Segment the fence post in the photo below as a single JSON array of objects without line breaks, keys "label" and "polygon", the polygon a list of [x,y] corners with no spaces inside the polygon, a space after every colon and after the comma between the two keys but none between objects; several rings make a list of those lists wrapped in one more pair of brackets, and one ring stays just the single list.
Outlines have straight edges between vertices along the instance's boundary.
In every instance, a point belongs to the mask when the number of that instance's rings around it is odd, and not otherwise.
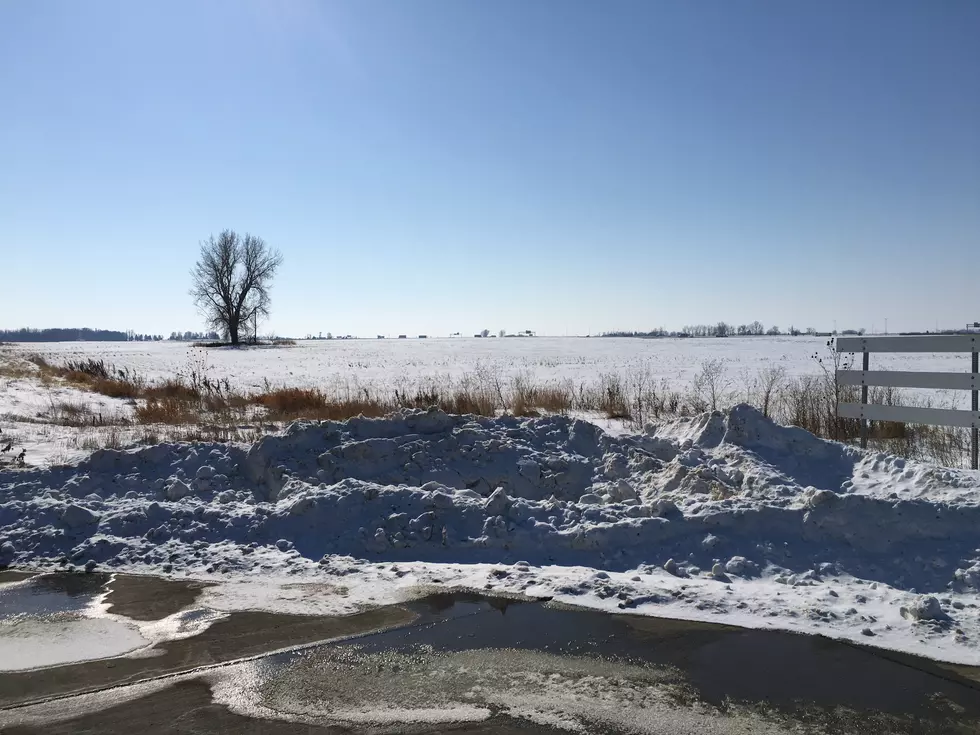
[{"label": "fence post", "polygon": [[[971,467],[974,471],[978,469],[978,428],[975,422],[971,431],[972,436],[971,449]],[[972,410],[975,414],[978,410],[978,392],[975,378],[972,392],[971,390],[972,400]],[[974,376],[978,373],[978,351],[972,352],[972,372]]]},{"label": "fence post", "polygon": [[[862,417],[860,431],[860,446],[863,450],[867,448],[869,428],[869,421]],[[867,376],[863,374],[862,379],[861,400],[862,406],[867,405],[868,401],[868,391]],[[866,348],[863,354],[863,364],[862,368],[865,374],[869,369],[869,353]]]}]

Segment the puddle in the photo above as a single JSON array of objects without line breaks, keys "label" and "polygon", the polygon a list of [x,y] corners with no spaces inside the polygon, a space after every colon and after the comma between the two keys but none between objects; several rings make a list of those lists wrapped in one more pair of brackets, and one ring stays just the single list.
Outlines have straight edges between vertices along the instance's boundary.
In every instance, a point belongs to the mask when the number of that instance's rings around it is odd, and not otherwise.
[{"label": "puddle", "polygon": [[[4,578],[7,583],[0,585],[0,671],[19,671],[118,656],[143,648],[158,640],[190,636],[207,627],[215,616],[207,611],[193,611],[181,616],[179,611],[193,603],[207,584],[185,580],[127,575],[69,573],[65,572],[33,575],[21,572]],[[132,623],[114,616],[122,616],[134,621],[160,621],[157,625]],[[108,605],[112,617],[106,615],[103,605]]]},{"label": "puddle", "polygon": [[0,671],[18,671],[115,656],[131,652],[144,646],[148,643],[136,628],[114,620],[95,618],[83,618],[67,620],[42,620],[27,618],[0,623]]},{"label": "puddle", "polygon": [[108,580],[108,575],[98,574],[85,575],[79,574],[41,574],[0,586],[0,612],[5,617],[25,615],[48,616],[63,613],[80,613],[89,607],[103,590],[104,585]]},{"label": "puddle", "polygon": [[134,625],[93,615],[93,608],[109,577],[102,574],[47,574],[34,576],[19,582],[0,585],[0,671],[15,671],[124,654],[148,644]]},{"label": "puddle", "polygon": [[[590,732],[631,730],[646,732],[669,711],[671,718],[705,705],[723,717],[765,713],[767,722],[820,722],[835,731],[876,732],[980,732],[980,685],[929,661],[812,636],[557,608],[502,599],[481,599],[473,595],[438,595],[407,606],[420,615],[419,624],[361,637],[353,644],[324,645],[314,650],[266,659],[257,693],[264,706],[292,715],[328,715],[346,723],[371,722],[390,725],[393,716],[410,722],[412,706],[428,712],[434,707],[453,717],[453,708],[464,706],[576,722]],[[694,721],[675,721],[676,727],[698,727]]]},{"label": "puddle", "polygon": [[[194,732],[217,732],[230,723],[269,732],[290,731],[301,722],[311,723],[309,732],[554,732],[571,730],[590,733],[717,732],[774,733],[809,731],[844,733],[980,733],[980,688],[978,671],[811,636],[565,608],[467,593],[433,595],[398,607],[380,608],[345,617],[287,615],[253,611],[232,612],[191,638],[160,642],[143,658],[131,656],[0,674],[0,707],[125,685],[255,656],[260,658],[189,675],[204,678],[113,707],[60,718],[60,728],[27,731],[72,732],[83,724],[94,731],[110,732],[142,717],[150,699],[161,717],[154,732],[166,732],[177,719],[195,722]],[[96,575],[51,575],[0,587],[0,610],[8,601],[24,612],[17,618],[65,622],[103,591],[107,580]],[[202,588],[168,579],[116,577],[111,583],[114,605],[144,619],[193,627],[208,612],[190,607]],[[92,629],[81,634],[105,655],[115,634]],[[35,667],[45,654],[44,641],[20,638]],[[286,653],[262,655],[277,649],[352,635],[358,637]],[[180,708],[186,693],[193,692],[194,714]],[[200,687],[209,687],[214,700],[204,707]],[[79,644],[79,631],[65,630],[64,639]],[[0,662],[6,664],[5,637],[0,633]],[[268,717],[298,718],[289,724]]]},{"label": "puddle", "polygon": [[190,580],[180,580],[150,576],[118,575],[108,585],[108,592],[104,601],[108,606],[108,612],[141,621],[154,621],[168,617],[194,604],[204,590],[213,585],[209,583]]},{"label": "puddle", "polygon": [[0,569],[0,585],[16,582],[23,581],[36,575],[37,573],[15,569]]},{"label": "puddle", "polygon": [[[75,735],[79,733],[97,733],[101,735],[131,735],[137,722],[140,735],[172,735],[176,733],[195,735],[238,733],[269,735],[351,735],[351,731],[327,725],[310,724],[301,726],[294,722],[274,719],[259,719],[239,714],[213,701],[211,687],[202,679],[183,680],[143,695],[117,702],[108,696],[106,706],[89,706],[72,717],[59,717],[57,708],[46,716],[34,716],[27,713],[11,713],[10,724],[3,732],[13,735]],[[471,735],[561,735],[562,731],[504,717],[495,717],[489,722],[438,730],[434,732],[464,733]],[[429,727],[401,727],[398,735],[433,735],[434,731]],[[0,724],[4,723],[4,713],[0,712]]]},{"label": "puddle", "polygon": [[[165,676],[268,652],[282,648],[374,631],[390,626],[409,624],[416,616],[405,608],[389,607],[341,617],[284,615],[255,611],[233,612],[218,620],[193,637],[162,641],[138,657],[120,657],[109,660],[81,661],[53,668],[0,673],[0,708],[56,696],[117,686],[155,677]],[[190,613],[192,619],[199,614]]]}]

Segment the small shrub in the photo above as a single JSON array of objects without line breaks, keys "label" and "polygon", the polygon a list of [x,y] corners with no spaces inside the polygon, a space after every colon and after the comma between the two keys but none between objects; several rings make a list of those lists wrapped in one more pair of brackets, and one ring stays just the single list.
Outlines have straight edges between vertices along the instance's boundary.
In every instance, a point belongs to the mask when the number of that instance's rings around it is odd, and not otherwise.
[{"label": "small shrub", "polygon": [[333,399],[329,398],[319,389],[281,388],[254,396],[252,400],[255,404],[263,406],[266,410],[264,418],[270,421],[288,421],[302,418],[317,420],[344,420],[360,415],[376,417],[389,413],[392,407],[378,400],[370,398],[366,390],[363,397],[357,396]]},{"label": "small shrub", "polygon": [[327,406],[327,400],[323,393],[316,389],[290,388],[281,388],[266,393],[257,395],[254,399],[256,403],[265,407],[272,414],[286,414],[293,415],[304,412],[319,412]]},{"label": "small shrub", "polygon": [[571,389],[569,385],[553,385],[543,387],[537,390],[535,404],[548,413],[566,415],[572,406],[572,400]]},{"label": "small shrub", "polygon": [[601,375],[599,391],[600,399],[599,409],[610,419],[628,419],[632,417],[630,410],[629,401],[622,381],[617,374]]},{"label": "small shrub", "polygon": [[464,388],[460,388],[453,391],[447,396],[442,397],[438,405],[440,409],[448,413],[463,414],[471,414],[483,416],[496,416],[496,402],[492,396],[482,391],[471,391]]},{"label": "small shrub", "polygon": [[91,379],[86,385],[86,381],[73,380],[68,376],[68,381],[78,384],[95,392],[112,398],[129,399],[134,399],[140,397],[143,387],[129,380],[108,378],[110,379]]},{"label": "small shrub", "polygon": [[137,422],[143,424],[189,424],[198,422],[198,414],[192,405],[174,396],[149,397],[134,408],[134,417]]},{"label": "small shrub", "polygon": [[433,387],[423,388],[419,387],[414,395],[409,400],[405,394],[400,394],[396,389],[395,394],[396,402],[401,406],[415,408],[426,409],[430,407],[440,405],[440,393]]},{"label": "small shrub", "polygon": [[68,360],[65,364],[64,368],[69,374],[73,374],[77,377],[85,375],[95,379],[108,380],[115,377],[115,371],[102,359],[97,360],[93,358],[82,360]]},{"label": "small shrub", "polygon": [[702,361],[700,370],[694,379],[692,386],[692,406],[697,406],[696,410],[707,410],[716,411],[727,406],[730,399],[729,390],[732,384],[726,375],[725,361],[719,359],[711,359]]},{"label": "small shrub", "polygon": [[143,397],[160,399],[163,398],[171,398],[187,402],[193,402],[201,399],[201,394],[200,390],[192,386],[187,385],[180,378],[169,378],[161,383],[147,387],[143,393]]}]

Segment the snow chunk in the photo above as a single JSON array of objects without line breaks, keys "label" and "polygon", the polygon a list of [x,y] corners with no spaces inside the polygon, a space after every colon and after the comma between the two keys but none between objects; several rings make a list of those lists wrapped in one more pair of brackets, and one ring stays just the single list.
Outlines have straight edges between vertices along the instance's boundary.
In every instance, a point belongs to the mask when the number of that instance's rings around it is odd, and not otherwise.
[{"label": "snow chunk", "polygon": [[73,504],[68,504],[61,513],[61,521],[70,528],[74,529],[89,525],[98,523],[100,519],[100,515],[81,506]]},{"label": "snow chunk", "polygon": [[914,620],[944,620],[949,618],[943,611],[939,600],[933,596],[923,596],[918,598],[909,606],[900,608],[902,616]]},{"label": "snow chunk", "polygon": [[168,500],[175,501],[179,500],[191,494],[192,490],[189,484],[178,479],[176,479],[166,488],[166,496]]},{"label": "snow chunk", "polygon": [[631,484],[625,480],[619,480],[610,490],[610,494],[613,499],[620,502],[628,500],[637,500],[637,493]]},{"label": "snow chunk", "polygon": [[13,561],[16,554],[16,550],[13,544],[8,541],[4,541],[0,546],[0,567],[9,566]]},{"label": "snow chunk", "polygon": [[742,575],[756,571],[757,567],[754,563],[749,561],[743,556],[733,556],[725,565],[725,569],[729,574]]},{"label": "snow chunk", "polygon": [[501,515],[505,513],[507,509],[511,504],[511,500],[507,495],[503,489],[498,487],[485,502],[484,509],[487,514],[493,516]]}]

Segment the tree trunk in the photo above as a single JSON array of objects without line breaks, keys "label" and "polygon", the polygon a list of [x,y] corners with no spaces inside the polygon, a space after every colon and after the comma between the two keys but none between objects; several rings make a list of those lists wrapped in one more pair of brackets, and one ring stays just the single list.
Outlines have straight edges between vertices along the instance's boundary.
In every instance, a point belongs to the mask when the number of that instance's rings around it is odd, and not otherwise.
[{"label": "tree trunk", "polygon": [[230,341],[232,345],[239,345],[239,324],[237,320],[233,320],[229,321],[228,328]]}]

